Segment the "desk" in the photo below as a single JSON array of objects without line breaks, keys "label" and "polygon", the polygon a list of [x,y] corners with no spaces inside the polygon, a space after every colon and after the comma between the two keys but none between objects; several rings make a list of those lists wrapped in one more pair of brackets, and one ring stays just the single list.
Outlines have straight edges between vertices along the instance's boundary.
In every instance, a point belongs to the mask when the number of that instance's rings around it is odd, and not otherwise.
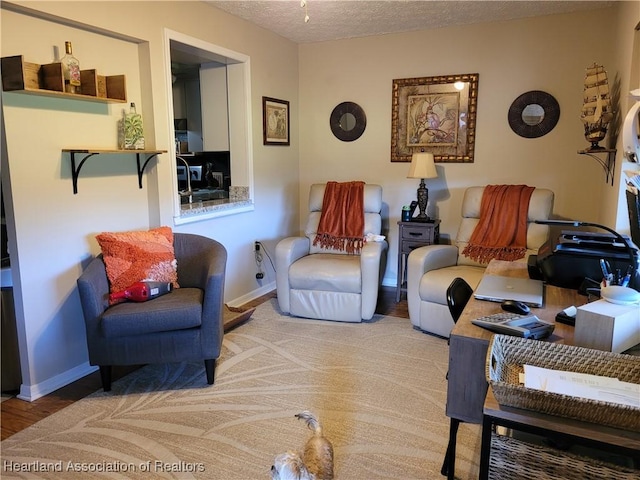
[{"label": "desk", "polygon": [[[483,407],[487,393],[488,384],[486,378],[485,368],[488,346],[493,333],[472,324],[470,320],[486,315],[503,311],[499,303],[476,300],[472,296],[452,331],[450,338],[448,383],[447,395],[446,414],[451,420],[449,444],[442,472],[450,479],[454,479],[455,459],[455,447],[458,425],[462,422],[481,424],[483,420]],[[545,285],[543,308],[534,308],[530,310],[541,319],[554,324],[556,314],[565,308],[572,305],[579,306],[586,303],[586,297],[581,296],[575,291],[549,285]],[[498,275],[528,278],[527,264],[522,261],[510,262],[492,260],[488,266],[484,275]],[[557,323],[554,332],[546,341],[573,344],[573,326]]]},{"label": "desk", "polygon": [[489,476],[489,468],[492,428],[494,424],[525,432],[546,436],[551,434],[554,438],[580,444],[592,446],[637,458],[640,451],[640,433],[557,416],[500,405],[495,398],[491,389],[489,388],[484,405],[484,415],[482,433],[482,443],[479,480],[487,480]]}]

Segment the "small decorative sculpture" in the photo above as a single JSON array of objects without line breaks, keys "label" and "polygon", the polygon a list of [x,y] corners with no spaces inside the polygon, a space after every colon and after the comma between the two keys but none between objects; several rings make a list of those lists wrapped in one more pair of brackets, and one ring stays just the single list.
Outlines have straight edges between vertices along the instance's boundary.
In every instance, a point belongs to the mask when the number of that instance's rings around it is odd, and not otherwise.
[{"label": "small decorative sculpture", "polygon": [[613,111],[611,103],[607,72],[605,71],[603,66],[594,64],[586,69],[584,84],[582,113],[580,118],[584,124],[585,134],[586,140],[592,144],[587,151],[594,151],[605,149],[598,144],[606,137],[609,124],[613,117]]}]

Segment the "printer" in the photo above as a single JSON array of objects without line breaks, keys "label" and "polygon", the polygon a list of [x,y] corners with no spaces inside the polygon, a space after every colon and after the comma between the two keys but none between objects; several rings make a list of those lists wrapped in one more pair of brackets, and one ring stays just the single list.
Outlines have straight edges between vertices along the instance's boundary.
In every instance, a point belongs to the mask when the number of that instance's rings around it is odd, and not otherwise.
[{"label": "printer", "polygon": [[544,280],[547,284],[570,289],[579,289],[584,285],[585,279],[591,279],[596,286],[603,279],[603,273],[600,262],[601,259],[609,265],[614,276],[618,274],[623,278],[629,272],[628,286],[640,291],[640,268],[638,247],[632,243],[628,236],[617,234],[586,232],[582,231],[562,230],[559,236],[550,239],[540,247],[537,255],[531,255],[528,261],[529,277]]}]

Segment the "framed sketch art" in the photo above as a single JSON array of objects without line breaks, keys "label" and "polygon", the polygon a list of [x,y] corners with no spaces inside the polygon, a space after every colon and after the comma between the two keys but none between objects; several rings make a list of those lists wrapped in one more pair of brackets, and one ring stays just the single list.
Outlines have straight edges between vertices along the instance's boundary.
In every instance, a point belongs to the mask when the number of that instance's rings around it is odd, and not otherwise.
[{"label": "framed sketch art", "polygon": [[435,162],[464,163],[472,163],[474,159],[475,134],[478,82],[479,74],[468,74],[402,79],[393,79],[392,103],[391,162],[410,162],[413,153],[423,151],[433,153]]},{"label": "framed sketch art", "polygon": [[288,101],[267,97],[262,97],[263,109],[263,145],[290,145],[290,135],[289,130],[290,126],[289,105]]}]

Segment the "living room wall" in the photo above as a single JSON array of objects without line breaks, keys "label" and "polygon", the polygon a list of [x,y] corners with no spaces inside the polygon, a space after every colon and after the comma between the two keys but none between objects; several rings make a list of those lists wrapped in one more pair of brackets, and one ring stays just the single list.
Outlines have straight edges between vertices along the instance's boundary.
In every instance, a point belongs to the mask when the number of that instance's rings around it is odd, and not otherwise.
[{"label": "living room wall", "polygon": [[[396,224],[401,206],[414,199],[418,181],[405,179],[409,164],[390,163],[391,82],[394,78],[480,72],[476,163],[438,165],[440,178],[427,181],[431,199],[430,213],[443,219],[443,234],[454,235],[464,187],[478,183],[519,181],[555,189],[557,214],[589,221],[603,217],[612,188],[604,183],[604,174],[595,161],[575,154],[585,145],[578,116],[584,67],[596,60],[621,73],[623,89],[629,75],[627,31],[640,19],[640,6],[634,2],[617,2],[614,9],[598,12],[298,46],[278,36],[200,2],[167,1],[147,2],[1,2],[1,56],[23,54],[28,62],[53,62],[52,47],[71,39],[80,61],[105,73],[127,73],[128,94],[143,112],[149,146],[172,151],[162,34],[165,27],[251,57],[253,165],[255,211],[176,227],[176,231],[204,234],[222,242],[229,251],[225,300],[234,305],[270,289],[275,278],[267,259],[264,282],[255,281],[254,240],[264,241],[270,253],[279,239],[300,231],[311,182],[360,178],[384,186],[385,227],[391,243],[385,283],[395,285]],[[134,160],[118,156],[89,160],[81,173],[78,196],[72,193],[68,161],[60,149],[80,146],[105,147],[115,141],[115,124],[122,107],[109,107],[106,112],[79,103],[2,93],[7,149],[2,158],[3,191],[10,196],[15,290],[23,380],[22,398],[32,400],[92,371],[87,362],[83,321],[75,283],[86,262],[99,251],[93,236],[101,231],[137,229],[172,223],[174,199],[162,193],[171,185],[173,162],[167,153],[148,167],[139,190]],[[562,111],[557,129],[539,140],[526,140],[514,135],[506,124],[506,110],[515,97],[530,89],[545,89],[559,100]],[[291,147],[278,147],[262,145],[262,95],[291,101]],[[355,101],[364,108],[369,123],[363,137],[352,143],[338,142],[328,129],[330,111],[341,101]],[[582,25],[603,25],[598,42]],[[6,4],[23,6],[26,12],[6,11]]]},{"label": "living room wall", "polygon": [[[297,83],[297,46],[283,38],[201,2],[2,2],[1,19],[1,56],[21,55],[30,63],[53,63],[55,46],[64,54],[64,41],[71,40],[82,68],[95,68],[103,75],[126,74],[128,100],[135,102],[144,119],[147,147],[170,151],[149,163],[143,178],[143,189],[139,189],[134,155],[102,155],[88,159],[80,174],[77,196],[73,194],[68,154],[62,154],[62,148],[116,148],[117,140],[116,126],[125,104],[105,105],[75,100],[39,97],[3,91],[2,113],[6,126],[6,150],[2,156],[3,193],[9,197],[11,230],[11,254],[22,376],[21,398],[32,400],[89,373],[83,319],[75,281],[90,259],[100,251],[94,236],[99,232],[144,229],[162,224],[172,226],[175,231],[201,234],[219,240],[228,250],[225,301],[230,303],[258,293],[275,279],[270,271],[262,284],[255,279],[254,240],[281,238],[298,228],[298,210],[289,206],[298,204]],[[254,211],[174,227],[173,179],[175,171],[168,104],[172,88],[167,82],[163,29],[167,28],[250,57],[254,195]],[[291,101],[291,146],[287,148],[262,146],[262,95]]]},{"label": "living room wall", "polygon": [[[595,62],[605,65],[612,81],[617,77],[628,92],[631,56],[618,57],[619,42],[625,42],[625,51],[630,55],[634,26],[640,18],[638,3],[617,2],[613,8],[570,14],[319,43],[300,45],[300,208],[304,213],[309,185],[315,182],[358,179],[383,185],[383,199],[388,209],[386,227],[390,245],[385,284],[395,285],[398,223],[402,207],[415,199],[419,181],[406,178],[410,164],[390,162],[391,137],[392,79],[471,73],[479,73],[475,160],[473,164],[437,163],[438,178],[425,180],[429,191],[429,215],[442,219],[441,232],[446,238],[454,238],[458,227],[463,193],[468,186],[503,183],[523,183],[555,191],[555,216],[616,225],[621,172],[619,159],[614,187],[605,182],[604,172],[595,160],[576,153],[586,147],[580,115],[585,68]],[[535,139],[522,138],[513,133],[507,122],[507,112],[512,102],[521,94],[531,90],[547,91],[557,99],[561,110],[559,123],[548,135]],[[343,101],[353,101],[363,107],[367,120],[366,131],[357,141],[345,143],[335,138],[329,128],[329,117],[333,108]],[[598,35],[584,26],[598,24]]]}]

